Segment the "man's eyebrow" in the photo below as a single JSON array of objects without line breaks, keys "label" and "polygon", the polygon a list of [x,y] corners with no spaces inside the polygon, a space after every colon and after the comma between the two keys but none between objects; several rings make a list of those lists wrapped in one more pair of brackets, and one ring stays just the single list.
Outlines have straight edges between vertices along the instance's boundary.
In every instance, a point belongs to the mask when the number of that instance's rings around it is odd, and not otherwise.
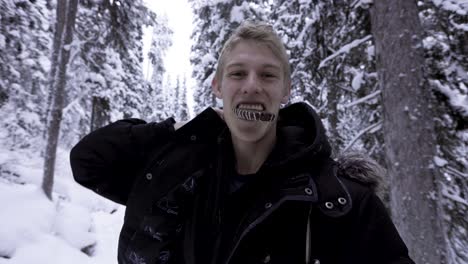
[{"label": "man's eyebrow", "polygon": [[262,67],[265,68],[273,68],[279,70],[281,70],[281,67],[277,65],[271,64],[263,64]]},{"label": "man's eyebrow", "polygon": [[245,65],[242,63],[232,63],[230,64],[229,64],[225,67],[228,68],[237,67],[241,67]]},{"label": "man's eyebrow", "polygon": [[[277,70],[281,70],[281,67],[277,65],[268,63],[264,64],[262,64],[261,67],[266,68],[273,68]],[[237,67],[241,67],[245,66],[245,63],[233,63],[229,64],[225,67],[228,68]]]}]

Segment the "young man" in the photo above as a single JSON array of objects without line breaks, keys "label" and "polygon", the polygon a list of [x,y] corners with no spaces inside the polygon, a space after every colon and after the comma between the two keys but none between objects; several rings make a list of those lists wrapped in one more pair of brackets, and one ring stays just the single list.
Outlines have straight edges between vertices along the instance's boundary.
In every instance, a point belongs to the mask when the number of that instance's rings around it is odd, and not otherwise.
[{"label": "young man", "polygon": [[214,94],[223,101],[224,111],[209,108],[181,127],[171,119],[158,123],[149,123],[136,119],[121,120],[95,131],[81,140],[71,151],[71,164],[76,181],[99,194],[126,206],[125,222],[120,235],[118,254],[119,263],[189,263],[193,264],[236,263],[412,263],[406,248],[382,204],[371,187],[376,183],[368,162],[360,163],[349,160],[340,164],[330,158],[330,149],[320,117],[305,103],[293,104],[280,110],[281,104],[287,102],[290,90],[290,72],[287,53],[280,39],[268,24],[248,22],[241,25],[227,41],[221,53],[216,74],[212,84]]}]

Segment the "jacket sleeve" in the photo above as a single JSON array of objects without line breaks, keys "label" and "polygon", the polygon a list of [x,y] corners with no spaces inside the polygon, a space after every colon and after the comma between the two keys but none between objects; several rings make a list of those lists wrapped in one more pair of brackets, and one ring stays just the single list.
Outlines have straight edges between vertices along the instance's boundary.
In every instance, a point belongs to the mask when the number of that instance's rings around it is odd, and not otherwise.
[{"label": "jacket sleeve", "polygon": [[83,186],[90,189],[98,194],[118,203],[125,205],[132,187],[135,179],[139,172],[143,170],[150,151],[162,147],[171,137],[174,131],[173,125],[175,120],[171,118],[159,123],[147,123],[142,120],[136,119],[129,119],[121,120],[96,130],[83,138],[77,145],[72,148],[70,155],[70,161],[73,175],[75,180]]},{"label": "jacket sleeve", "polygon": [[360,244],[364,247],[361,250],[368,253],[375,263],[398,264],[415,264],[408,254],[408,249],[400,236],[387,211],[381,200],[373,192],[369,191],[363,198],[360,204],[359,221],[359,233],[363,243]]}]

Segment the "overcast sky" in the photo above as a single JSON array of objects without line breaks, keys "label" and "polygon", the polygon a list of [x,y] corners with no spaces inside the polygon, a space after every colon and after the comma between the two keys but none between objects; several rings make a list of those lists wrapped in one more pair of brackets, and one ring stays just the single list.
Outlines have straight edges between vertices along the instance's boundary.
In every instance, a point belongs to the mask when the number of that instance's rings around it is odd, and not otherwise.
[{"label": "overcast sky", "polygon": [[[190,7],[186,0],[173,0],[169,1],[163,0],[145,0],[148,7],[159,15],[167,14],[169,26],[174,31],[173,40],[173,44],[167,52],[165,60],[165,67],[167,72],[174,78],[179,74],[182,78],[185,74],[190,79],[191,70],[189,58],[191,43],[190,37],[192,30],[192,19],[193,15]],[[144,64],[145,70],[145,75],[152,73],[148,69],[147,55],[151,39],[151,29],[145,29],[145,43],[144,48],[145,60]],[[151,76],[147,76],[148,79]]]},{"label": "overcast sky", "polygon": [[[193,98],[191,89],[194,83],[191,78],[192,70],[189,59],[191,44],[192,42],[190,37],[193,28],[192,26],[193,16],[191,8],[187,0],[144,0],[148,7],[159,15],[167,14],[169,26],[173,31],[173,44],[168,50],[164,60],[166,71],[166,76],[169,74],[173,80],[179,75],[182,79],[185,75],[187,78],[187,84],[188,92],[187,96],[190,115],[193,116]],[[143,50],[144,54],[144,74],[148,80],[151,76],[151,67],[148,61],[147,55],[150,46],[152,29],[147,27],[144,31],[144,46]]]}]

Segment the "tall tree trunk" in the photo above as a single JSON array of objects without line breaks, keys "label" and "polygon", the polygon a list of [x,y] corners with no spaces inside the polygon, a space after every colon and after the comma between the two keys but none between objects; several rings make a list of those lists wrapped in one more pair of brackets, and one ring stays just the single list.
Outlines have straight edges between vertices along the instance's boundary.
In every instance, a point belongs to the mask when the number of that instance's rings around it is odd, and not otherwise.
[{"label": "tall tree trunk", "polygon": [[[58,57],[60,52],[60,48],[62,40],[62,36],[66,22],[66,3],[57,3],[56,12],[56,18],[52,50],[51,65],[48,84],[49,88],[49,92],[47,96],[46,106],[45,112],[42,117],[45,124],[48,124],[50,119],[50,113],[52,105],[56,78],[55,78],[58,66]],[[43,132],[43,137],[46,138],[48,131],[46,127]]]},{"label": "tall tree trunk", "polygon": [[340,137],[338,133],[338,99],[339,95],[338,91],[336,73],[337,75],[336,67],[332,67],[330,71],[332,73],[328,79],[327,105],[328,111],[328,116],[329,126],[328,130],[332,147],[332,152],[335,157],[337,154],[338,156],[341,142]]},{"label": "tall tree trunk", "polygon": [[57,64],[57,68],[53,77],[51,91],[53,93],[50,116],[47,125],[47,136],[46,149],[44,163],[44,170],[42,187],[47,197],[52,200],[52,192],[57,145],[62,117],[62,113],[65,94],[65,90],[67,78],[66,74],[70,55],[70,45],[73,39],[73,32],[77,10],[78,0],[61,0],[57,2],[57,19],[56,30],[63,32],[54,36],[60,38],[60,43],[53,52],[57,53],[57,57],[52,56],[56,61],[51,62]]},{"label": "tall tree trunk", "polygon": [[91,131],[93,131],[109,123],[110,117],[109,118],[110,106],[108,100],[105,98],[94,96],[92,99],[92,103],[91,124]]},{"label": "tall tree trunk", "polygon": [[424,78],[424,61],[421,36],[422,29],[418,16],[418,10],[416,1],[403,0],[375,0],[371,12],[372,31],[375,39],[379,82],[382,90],[384,119],[383,124],[383,129],[385,144],[385,150],[390,180],[391,206],[393,218],[416,263],[446,263],[446,247],[443,228],[441,220],[442,216],[438,178],[438,174],[433,164],[436,148],[435,128],[433,118],[431,101],[432,97]]}]

